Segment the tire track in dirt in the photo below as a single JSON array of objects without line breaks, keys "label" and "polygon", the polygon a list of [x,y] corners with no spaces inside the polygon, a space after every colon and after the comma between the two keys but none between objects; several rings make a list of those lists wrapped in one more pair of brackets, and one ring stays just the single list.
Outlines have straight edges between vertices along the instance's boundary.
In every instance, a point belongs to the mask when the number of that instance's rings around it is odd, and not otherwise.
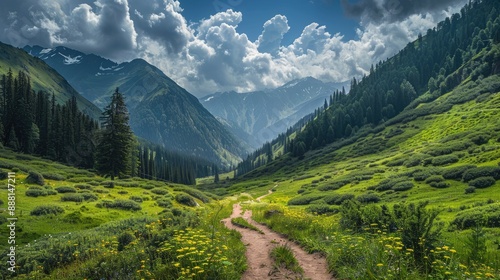
[{"label": "tire track in dirt", "polygon": [[[309,254],[298,245],[279,234],[271,230],[267,227],[252,220],[252,211],[246,210],[243,214],[241,204],[233,204],[233,212],[229,218],[222,220],[227,228],[240,232],[242,236],[241,240],[246,246],[246,255],[248,267],[241,279],[244,280],[258,280],[271,279],[275,280],[284,279],[299,279],[296,274],[292,274],[275,270],[274,263],[270,256],[270,251],[275,247],[279,245],[288,245],[291,249],[300,266],[304,269],[303,279],[322,280],[329,280],[334,279],[328,271],[328,267],[326,259],[319,254]],[[242,217],[250,223],[265,233],[261,234],[253,230],[237,227],[231,223],[231,218]],[[269,193],[257,199],[258,201],[273,192],[269,191]]]}]

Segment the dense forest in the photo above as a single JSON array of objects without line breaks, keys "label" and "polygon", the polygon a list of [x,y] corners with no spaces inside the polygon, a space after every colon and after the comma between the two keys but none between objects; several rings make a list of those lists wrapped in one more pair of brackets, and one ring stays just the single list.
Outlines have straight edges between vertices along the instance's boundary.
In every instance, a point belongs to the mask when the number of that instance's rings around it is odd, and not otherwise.
[{"label": "dense forest", "polygon": [[[282,147],[285,153],[289,152],[296,157],[300,157],[310,150],[314,150],[336,141],[350,137],[365,126],[375,126],[383,123],[400,113],[418,97],[427,92],[431,95],[429,101],[436,98],[454,88],[469,76],[475,80],[500,72],[500,50],[494,45],[500,41],[500,19],[496,1],[483,1],[477,0],[469,3],[457,13],[439,23],[437,27],[428,30],[425,36],[419,35],[417,40],[410,43],[395,56],[371,67],[369,75],[363,77],[359,81],[355,78],[352,79],[349,93],[335,92],[330,100],[330,104],[317,114],[306,125],[298,126],[272,142],[278,144],[274,149]],[[269,148],[265,145],[238,166],[236,173],[242,175],[260,166],[259,162],[269,154]],[[482,60],[476,61],[473,57],[483,50],[489,53]]]},{"label": "dense forest", "polygon": [[[91,169],[96,167],[96,152],[99,145],[99,136],[102,131],[102,124],[78,110],[76,96],[74,96],[62,105],[57,103],[54,94],[50,95],[42,91],[35,93],[32,89],[29,75],[21,71],[16,75],[10,71],[1,78],[0,111],[0,141],[3,146],[23,153],[38,155],[56,161],[82,168]],[[169,151],[162,147],[135,140],[133,144],[134,146],[128,158],[127,171],[120,176],[133,176],[168,181],[192,185],[197,177],[212,176],[217,168],[211,162],[193,157],[188,157]]]}]

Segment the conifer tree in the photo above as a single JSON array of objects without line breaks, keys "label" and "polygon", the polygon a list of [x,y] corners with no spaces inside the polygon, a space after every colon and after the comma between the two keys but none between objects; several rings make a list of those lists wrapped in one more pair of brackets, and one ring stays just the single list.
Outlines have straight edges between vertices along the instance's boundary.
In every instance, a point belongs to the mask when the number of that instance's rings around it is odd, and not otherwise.
[{"label": "conifer tree", "polygon": [[124,174],[128,174],[130,170],[130,157],[133,141],[133,135],[129,125],[129,118],[128,111],[125,104],[124,98],[117,87],[115,92],[112,96],[110,104],[104,110],[102,118],[102,130],[99,136],[98,144],[96,154],[96,168],[101,174],[110,176],[112,181],[117,176]]}]

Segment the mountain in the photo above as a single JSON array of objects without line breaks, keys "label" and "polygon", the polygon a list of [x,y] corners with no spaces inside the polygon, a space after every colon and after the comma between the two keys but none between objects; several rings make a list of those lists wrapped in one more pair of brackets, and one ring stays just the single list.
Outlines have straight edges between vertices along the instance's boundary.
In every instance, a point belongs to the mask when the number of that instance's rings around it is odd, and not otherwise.
[{"label": "mountain", "polygon": [[201,103],[215,116],[225,120],[234,133],[247,140],[248,144],[255,148],[274,138],[279,134],[284,132],[291,126],[305,116],[324,104],[325,98],[327,101],[334,90],[342,87],[342,84],[324,83],[311,77],[294,80],[278,88],[269,90],[244,93],[231,92],[217,93],[206,96],[200,99]]},{"label": "mountain", "polygon": [[64,47],[57,47],[53,49],[46,49],[39,46],[25,46],[25,50],[32,55],[40,58],[59,72],[84,96],[98,106],[102,108],[108,104],[108,100],[115,88],[119,87],[126,98],[126,102],[130,113],[130,124],[133,131],[136,135],[159,145],[194,156],[198,156],[228,166],[238,161],[245,150],[230,132],[211,115],[200,103],[196,98],[165,75],[161,70],[141,59],[136,59],[129,62],[119,63],[91,54],[87,54]]},{"label": "mountain", "polygon": [[24,71],[30,76],[33,90],[37,91],[42,90],[50,94],[54,94],[56,100],[59,104],[63,104],[73,96],[76,97],[78,108],[84,113],[97,120],[101,113],[100,109],[82,96],[70,85],[66,79],[42,60],[38,58],[31,56],[21,49],[0,42],[0,75],[7,74],[10,68],[15,75],[20,71]]}]

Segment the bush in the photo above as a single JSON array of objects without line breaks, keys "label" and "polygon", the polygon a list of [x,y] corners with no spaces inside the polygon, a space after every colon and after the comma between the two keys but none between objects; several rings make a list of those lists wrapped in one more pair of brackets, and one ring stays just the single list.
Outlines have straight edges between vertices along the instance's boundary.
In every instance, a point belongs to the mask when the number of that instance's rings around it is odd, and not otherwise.
[{"label": "bush", "polygon": [[444,156],[439,156],[435,157],[431,160],[431,164],[435,166],[440,166],[458,162],[459,160],[457,156],[455,155],[442,155]]},{"label": "bush", "polygon": [[428,177],[425,181],[425,183],[429,184],[435,182],[433,183],[441,182],[445,181],[445,180],[442,175],[432,175]]},{"label": "bush", "polygon": [[179,203],[184,205],[193,207],[198,205],[197,204],[196,201],[190,196],[186,194],[178,194],[175,196],[175,200]]},{"label": "bush", "polygon": [[115,187],[115,183],[112,181],[105,181],[101,183],[105,188],[113,188]]},{"label": "bush", "polygon": [[474,208],[465,210],[456,215],[455,219],[451,222],[451,226],[456,226],[457,229],[462,230],[476,227],[477,226],[483,224],[483,226],[492,227],[500,227],[500,204],[488,204],[490,205],[476,207]]},{"label": "bush", "polygon": [[97,201],[98,199],[98,198],[95,194],[89,193],[81,193],[81,194],[83,197],[85,201]]},{"label": "bush", "polygon": [[58,193],[58,192],[54,190],[51,186],[47,185],[46,185],[43,187],[44,189],[47,193],[47,195],[57,195]]},{"label": "bush", "polygon": [[322,199],[327,195],[324,194],[306,194],[301,196],[295,197],[293,198],[288,201],[288,205],[307,205],[314,201]]},{"label": "bush", "polygon": [[484,166],[482,167],[478,167],[470,169],[463,173],[463,178],[462,176],[463,181],[468,182],[474,179],[481,177],[493,177],[495,180],[500,179],[500,167],[490,166]]},{"label": "bush", "polygon": [[128,191],[123,190],[121,190],[117,192],[119,193],[117,194],[128,194]]},{"label": "bush", "polygon": [[118,209],[127,210],[137,211],[142,209],[140,205],[136,202],[131,200],[122,200],[108,201],[106,200],[96,204],[96,207],[103,208],[101,207],[108,208],[114,208]]},{"label": "bush", "polygon": [[130,196],[129,199],[139,203],[142,203],[143,202],[143,198],[142,198],[138,196]]},{"label": "bush", "polygon": [[329,185],[325,185],[318,188],[318,190],[323,191],[327,191],[340,189],[342,187],[350,183],[352,181],[348,180],[340,180],[342,181],[337,181],[333,182]]},{"label": "bush", "polygon": [[54,189],[59,193],[75,193],[78,191],[74,188],[69,186],[61,186]]},{"label": "bush", "polygon": [[85,189],[88,190],[92,190],[93,187],[89,184],[75,184],[74,187],[81,190]]},{"label": "bush", "polygon": [[160,198],[162,199],[159,199],[155,202],[159,205],[158,206],[166,208],[170,208],[172,205],[172,201],[170,199],[164,198]]},{"label": "bush", "polygon": [[328,195],[323,198],[323,199],[327,204],[332,205],[340,205],[345,201],[349,200],[354,199],[355,195],[351,194],[335,194],[331,195]]},{"label": "bush", "polygon": [[465,190],[465,194],[470,194],[475,193],[476,189],[475,187],[471,186],[467,187]]},{"label": "bush", "polygon": [[81,202],[84,201],[84,197],[83,194],[70,193],[66,193],[61,197],[61,201]]},{"label": "bush", "polygon": [[400,182],[396,184],[392,187],[392,190],[397,191],[405,191],[410,189],[413,188],[414,184],[411,182],[407,182],[408,181],[404,182]]},{"label": "bush", "polygon": [[42,176],[46,179],[54,180],[58,181],[62,181],[66,179],[66,176],[60,174],[54,173],[42,173]]},{"label": "bush", "polygon": [[1,170],[0,168],[0,180],[3,180],[8,178],[8,172],[4,170]]},{"label": "bush", "polygon": [[104,189],[94,189],[96,190],[92,190],[97,193],[105,194],[109,193],[109,191]]},{"label": "bush", "polygon": [[488,143],[490,136],[485,134],[476,134],[469,136],[469,137],[474,144],[478,145],[482,145]]},{"label": "bush", "polygon": [[56,215],[60,214],[64,212],[64,210],[62,207],[53,205],[43,205],[41,206],[36,206],[30,213],[31,216],[37,216],[48,215],[52,214]]},{"label": "bush", "polygon": [[430,186],[436,188],[440,188],[440,189],[449,187],[450,185],[450,184],[444,181],[440,181],[442,182],[433,182],[429,183]]},{"label": "bush", "polygon": [[376,203],[380,201],[380,196],[374,193],[366,193],[364,194],[359,195],[356,199],[360,202],[365,204],[370,203]]},{"label": "bush", "polygon": [[425,170],[423,171],[421,171],[413,173],[413,177],[415,181],[424,181],[431,176],[432,176],[431,173]]},{"label": "bush", "polygon": [[200,200],[204,203],[208,203],[210,202],[210,198],[202,192],[198,190],[190,188],[175,188],[174,190],[178,191],[182,191]]},{"label": "bush", "polygon": [[153,188],[155,189],[151,189],[151,192],[155,194],[161,195],[165,195],[169,193],[168,190],[160,188]]},{"label": "bush", "polygon": [[43,196],[47,196],[48,194],[46,190],[41,188],[41,187],[34,186],[30,186],[28,190],[25,193],[26,196],[33,197]]},{"label": "bush", "polygon": [[480,177],[469,181],[469,186],[471,186],[477,188],[486,188],[491,186],[495,184],[496,180],[493,177],[489,176],[487,177]]},{"label": "bush", "polygon": [[37,184],[41,186],[45,185],[44,178],[40,173],[34,171],[30,171],[28,176],[26,179],[26,183],[33,184]]},{"label": "bush", "polygon": [[408,177],[404,176],[405,177],[394,177],[381,181],[375,188],[375,190],[380,191],[386,191],[392,189],[398,184],[402,182],[406,182],[410,180]]},{"label": "bush", "polygon": [[338,208],[323,204],[316,204],[314,205],[308,206],[306,209],[307,212],[319,215],[328,214],[335,214],[339,212],[339,210]]},{"label": "bush", "polygon": [[123,233],[119,235],[117,239],[118,243],[118,247],[117,248],[118,251],[122,251],[123,250],[125,246],[129,244],[135,240],[135,238],[131,233],[127,232],[123,232]]},{"label": "bush", "polygon": [[468,170],[477,167],[474,165],[461,165],[463,166],[459,166],[445,169],[442,173],[442,175],[445,179],[460,180],[462,179],[464,172],[466,172]]}]

